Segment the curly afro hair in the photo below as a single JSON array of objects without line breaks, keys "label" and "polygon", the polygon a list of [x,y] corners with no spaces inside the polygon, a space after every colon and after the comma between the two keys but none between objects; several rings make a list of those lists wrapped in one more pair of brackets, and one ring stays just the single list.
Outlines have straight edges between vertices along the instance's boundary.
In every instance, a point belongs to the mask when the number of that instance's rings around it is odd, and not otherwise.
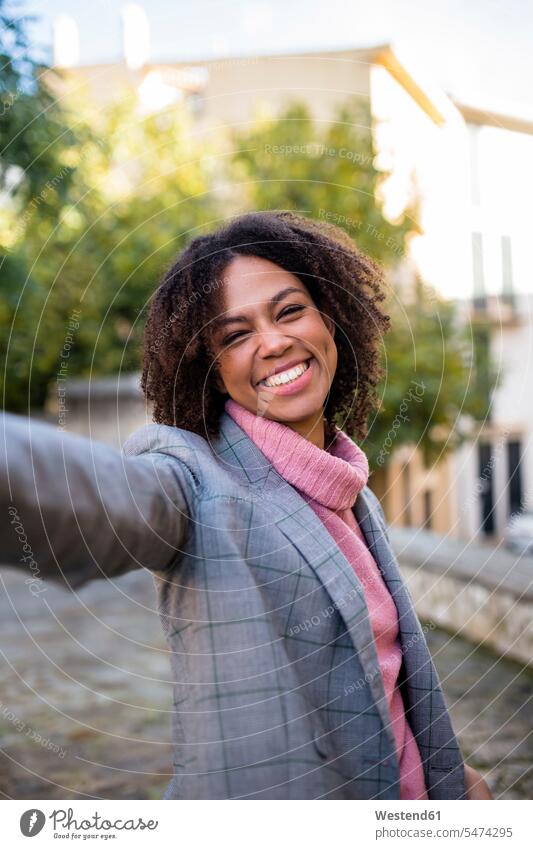
[{"label": "curly afro hair", "polygon": [[206,437],[216,437],[227,394],[216,387],[210,331],[213,320],[223,309],[223,271],[237,255],[251,255],[267,259],[298,277],[308,290],[318,310],[335,322],[338,363],[324,410],[327,441],[333,439],[336,424],[358,441],[366,437],[369,414],[376,405],[376,386],[382,374],[379,345],[391,321],[381,306],[385,298],[382,272],[375,262],[358,250],[350,238],[339,228],[325,222],[317,222],[287,211],[269,211],[241,215],[210,234],[194,238],[180,254],[164,276],[153,298],[145,328],[141,386],[147,400],[153,403],[154,422],[181,427]]}]

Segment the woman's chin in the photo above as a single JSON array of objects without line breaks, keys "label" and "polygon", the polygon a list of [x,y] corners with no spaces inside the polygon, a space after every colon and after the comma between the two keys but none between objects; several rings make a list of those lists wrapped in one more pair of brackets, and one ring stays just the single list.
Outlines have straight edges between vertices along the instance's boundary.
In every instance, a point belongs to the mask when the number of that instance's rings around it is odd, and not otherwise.
[{"label": "woman's chin", "polygon": [[317,418],[321,418],[323,414],[323,404],[313,399],[299,399],[295,397],[285,396],[281,396],[268,400],[264,399],[262,407],[268,418],[272,418],[279,421],[294,422],[307,420]]}]

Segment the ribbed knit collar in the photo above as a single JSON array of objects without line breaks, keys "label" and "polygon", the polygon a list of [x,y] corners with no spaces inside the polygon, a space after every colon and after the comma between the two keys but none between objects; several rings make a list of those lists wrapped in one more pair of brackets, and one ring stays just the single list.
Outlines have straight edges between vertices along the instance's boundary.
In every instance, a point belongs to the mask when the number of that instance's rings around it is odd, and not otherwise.
[{"label": "ribbed knit collar", "polygon": [[355,502],[357,495],[368,481],[369,469],[366,455],[347,435],[337,428],[335,440],[328,450],[321,449],[286,425],[254,414],[232,399],[228,399],[225,404],[225,410],[244,431],[266,457],[280,476],[297,489],[315,501],[335,511],[351,508]]}]

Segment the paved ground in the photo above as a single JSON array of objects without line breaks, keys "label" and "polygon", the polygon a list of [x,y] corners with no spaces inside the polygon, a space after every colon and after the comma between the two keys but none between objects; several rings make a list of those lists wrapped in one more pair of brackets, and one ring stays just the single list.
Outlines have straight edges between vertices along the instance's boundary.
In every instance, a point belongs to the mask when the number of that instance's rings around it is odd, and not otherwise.
[{"label": "paved ground", "polygon": [[47,592],[34,599],[17,573],[2,568],[0,588],[0,681],[0,737],[3,751],[0,755],[0,791],[9,798],[161,798],[171,773],[170,716],[172,701],[168,656],[154,604],[152,578],[142,571],[125,576],[113,583],[94,581],[75,595],[48,585]]},{"label": "paved ground", "polygon": [[[170,717],[172,699],[169,662],[154,604],[155,599],[151,578],[143,572],[128,575],[113,583],[93,582],[75,595],[48,585],[45,593],[34,599],[20,575],[9,569],[0,570],[0,794],[5,798],[105,798],[161,798],[171,770]],[[469,756],[469,762],[486,773],[494,794],[504,798],[533,799],[533,744],[530,721],[533,690],[533,673],[443,632],[431,629],[427,635],[464,752]]]},{"label": "paved ground", "polygon": [[426,638],[442,682],[447,704],[466,761],[484,775],[495,798],[533,800],[533,670],[523,664],[497,656],[487,649],[474,646],[465,640],[436,629],[427,631]]}]

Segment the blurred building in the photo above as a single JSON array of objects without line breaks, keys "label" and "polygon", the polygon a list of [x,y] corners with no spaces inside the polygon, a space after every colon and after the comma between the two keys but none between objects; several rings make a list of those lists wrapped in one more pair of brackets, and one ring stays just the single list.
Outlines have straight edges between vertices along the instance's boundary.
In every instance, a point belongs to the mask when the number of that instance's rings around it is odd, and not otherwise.
[{"label": "blurred building", "polygon": [[460,106],[468,133],[470,171],[467,198],[471,264],[467,296],[471,305],[470,317],[474,331],[478,333],[478,343],[490,346],[498,371],[498,382],[487,419],[474,434],[475,438],[455,454],[454,476],[458,494],[467,492],[469,497],[460,499],[461,508],[459,527],[462,534],[501,535],[509,518],[524,508],[533,508],[533,259],[530,247],[529,221],[533,184],[533,120]]},{"label": "blurred building", "polygon": [[[260,116],[273,116],[295,100],[306,102],[316,120],[331,120],[336,106],[355,94],[370,105],[379,166],[392,172],[384,190],[385,213],[394,218],[417,194],[422,232],[409,242],[409,256],[398,256],[399,266],[418,269],[423,280],[435,287],[445,297],[459,301],[477,343],[493,351],[501,380],[485,423],[458,422],[459,429],[470,434],[465,444],[437,465],[426,469],[416,446],[401,448],[375,483],[391,523],[420,526],[465,537],[501,535],[509,516],[533,501],[533,367],[532,332],[533,266],[526,229],[533,188],[533,120],[485,111],[452,100],[391,46],[303,54],[229,58],[159,64],[148,61],[148,39],[137,10],[125,28],[125,62],[63,69],[63,87],[83,90],[101,107],[121,99],[125,91],[136,90],[141,111],[165,109],[178,102],[188,103],[197,132],[222,134],[230,128],[244,127]],[[126,43],[128,39],[140,38],[140,45]]]}]

